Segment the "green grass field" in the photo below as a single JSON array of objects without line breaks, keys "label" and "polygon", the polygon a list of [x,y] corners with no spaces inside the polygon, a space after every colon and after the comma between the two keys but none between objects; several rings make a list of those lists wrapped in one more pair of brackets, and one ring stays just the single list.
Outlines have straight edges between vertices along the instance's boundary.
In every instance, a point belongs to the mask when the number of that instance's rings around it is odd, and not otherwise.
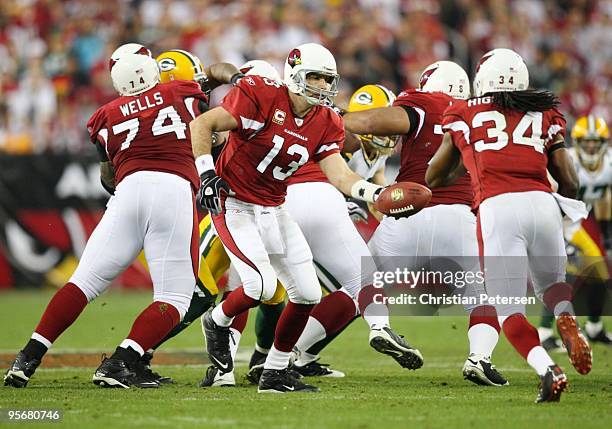
[{"label": "green grass field", "polygon": [[[25,390],[0,387],[0,408],[59,408],[65,411],[62,426],[85,428],[129,427],[134,428],[309,428],[455,428],[599,428],[608,427],[612,408],[612,349],[594,346],[594,370],[587,376],[577,375],[564,354],[554,355],[555,359],[566,371],[570,379],[570,389],[558,404],[534,405],[538,380],[529,367],[502,337],[493,361],[510,381],[511,386],[502,388],[478,387],[463,380],[460,371],[467,352],[466,318],[453,317],[421,318],[396,317],[392,319],[395,329],[420,348],[425,358],[425,366],[416,372],[402,369],[389,357],[378,354],[368,346],[366,324],[358,320],[326,350],[323,360],[348,373],[344,379],[311,379],[323,392],[316,394],[261,395],[244,381],[246,362],[237,363],[238,388],[201,389],[195,386],[205,371],[205,365],[184,365],[156,366],[156,371],[175,378],[176,384],[149,390],[100,389],[90,382],[94,367],[45,368],[44,363]],[[148,293],[113,293],[101,297],[88,308],[77,322],[54,346],[54,351],[112,351],[128,332],[133,318],[151,301]],[[0,315],[0,354],[16,353],[25,343],[50,297],[50,292],[0,293],[2,308]],[[202,347],[203,340],[197,324],[169,342],[160,351]],[[248,324],[242,342],[243,350],[249,354],[254,343],[252,324]],[[4,358],[2,371],[10,364]],[[0,426],[14,427],[1,421]],[[37,422],[33,427],[46,426]]]}]

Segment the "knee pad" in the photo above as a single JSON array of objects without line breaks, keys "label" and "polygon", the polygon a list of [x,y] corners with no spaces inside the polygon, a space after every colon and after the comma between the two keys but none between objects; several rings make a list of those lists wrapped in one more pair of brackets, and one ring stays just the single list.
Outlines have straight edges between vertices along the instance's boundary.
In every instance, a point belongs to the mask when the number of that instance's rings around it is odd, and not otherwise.
[{"label": "knee pad", "polygon": [[268,300],[263,302],[263,304],[270,305],[277,305],[284,302],[286,293],[284,288],[280,282],[277,282],[277,286],[274,294],[273,297]]},{"label": "knee pad", "polygon": [[289,294],[289,301],[290,301],[296,304],[308,304],[312,305],[317,304],[321,301],[322,295],[320,285],[316,284],[311,287],[304,289],[306,290],[294,291],[298,293]]},{"label": "knee pad", "polygon": [[256,272],[253,272],[253,275],[248,280],[243,279],[243,289],[245,294],[251,298],[261,301],[266,301],[271,299],[275,293],[277,285],[277,277],[275,272],[272,267],[268,265],[269,266],[257,267],[260,269]]}]

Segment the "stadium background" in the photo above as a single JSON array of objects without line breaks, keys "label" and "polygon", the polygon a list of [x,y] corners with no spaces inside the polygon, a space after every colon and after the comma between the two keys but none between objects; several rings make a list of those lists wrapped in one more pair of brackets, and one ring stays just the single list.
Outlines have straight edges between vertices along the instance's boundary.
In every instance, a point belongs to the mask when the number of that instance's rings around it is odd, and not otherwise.
[{"label": "stadium background", "polygon": [[[455,0],[311,0],[307,1],[119,0],[3,0],[0,5],[0,236],[0,288],[58,286],[63,284],[74,268],[85,243],[102,212],[107,197],[99,183],[97,160],[86,134],[85,123],[96,108],[115,97],[108,71],[108,57],[117,46],[128,41],[144,43],[156,54],[171,48],[187,49],[197,54],[205,65],[224,60],[239,65],[250,59],[266,59],[282,70],[284,56],[295,46],[306,41],[320,41],[335,54],[341,79],[338,103],[342,106],[355,88],[368,83],[382,83],[396,92],[415,85],[421,70],[435,60],[450,58],[464,66],[471,77],[476,59],[493,47],[510,47],[518,51],[528,63],[532,87],[549,88],[559,94],[570,128],[576,117],[592,112],[610,121],[612,62],[612,1],[591,0]],[[142,257],[117,282],[117,286],[138,287],[150,285]],[[220,88],[213,93],[213,102],[220,100],[227,88]],[[391,160],[391,172],[398,160]]]}]

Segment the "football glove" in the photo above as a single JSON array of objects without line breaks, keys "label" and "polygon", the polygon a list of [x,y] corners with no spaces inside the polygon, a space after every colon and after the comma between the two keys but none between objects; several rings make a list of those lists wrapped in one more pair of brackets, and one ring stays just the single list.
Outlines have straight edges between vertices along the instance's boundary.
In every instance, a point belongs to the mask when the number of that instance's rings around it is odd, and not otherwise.
[{"label": "football glove", "polygon": [[221,200],[222,193],[229,195],[233,194],[229,186],[221,177],[217,176],[214,170],[208,170],[200,175],[201,185],[197,195],[197,200],[201,207],[209,211],[213,215],[218,215],[222,213]]},{"label": "football glove", "polygon": [[353,222],[367,222],[368,218],[368,212],[356,202],[351,200],[347,200],[346,203],[348,212],[350,217]]}]

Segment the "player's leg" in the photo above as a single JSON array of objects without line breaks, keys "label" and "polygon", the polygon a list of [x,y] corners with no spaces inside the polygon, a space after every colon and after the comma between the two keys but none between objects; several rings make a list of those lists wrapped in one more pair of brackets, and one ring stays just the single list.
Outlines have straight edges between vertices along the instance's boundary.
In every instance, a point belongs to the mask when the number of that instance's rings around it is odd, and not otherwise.
[{"label": "player's leg", "polygon": [[[485,280],[487,294],[492,298],[497,300],[496,309],[504,334],[515,349],[539,375],[542,382],[537,402],[556,401],[568,383],[564,373],[554,362],[540,343],[536,328],[531,325],[526,318],[524,305],[519,304],[512,298],[520,298],[526,295],[529,268],[527,254],[528,241],[536,214],[528,198],[522,193],[500,195],[487,199],[480,205],[478,218],[480,251],[484,258]],[[503,302],[504,297],[509,304]],[[511,206],[514,210],[507,210]]]},{"label": "player's leg", "polygon": [[25,387],[47,351],[53,343],[79,316],[87,304],[101,294],[120,273],[125,270],[142,249],[142,238],[137,227],[135,206],[136,190],[132,183],[124,181],[118,186],[114,197],[109,200],[106,211],[90,237],[82,255],[78,266],[66,285],[57,291],[49,303],[29,341],[19,353],[4,379],[4,384],[16,387]]},{"label": "player's leg", "polygon": [[573,298],[573,287],[565,281],[567,258],[562,230],[562,218],[556,202],[551,194],[539,192],[530,192],[525,194],[532,208],[536,206],[539,214],[533,217],[532,226],[525,234],[528,238],[529,265],[535,293],[555,316],[561,338],[567,350],[572,364],[580,374],[587,374],[592,369],[592,358],[590,346],[586,338],[580,331],[578,327],[572,302]]},{"label": "player's leg", "polygon": [[145,352],[160,342],[183,318],[187,312],[196,282],[199,260],[197,214],[192,190],[189,182],[175,175],[162,173],[144,172],[139,174],[139,197],[148,200],[140,205],[138,220],[144,235],[144,249],[153,285],[153,302],[136,318],[126,339],[121,343],[112,356],[104,361],[94,374],[93,383],[105,387],[126,387],[120,375],[124,366],[135,372],[140,387],[158,387],[159,385],[150,371],[142,366],[141,359]]}]

